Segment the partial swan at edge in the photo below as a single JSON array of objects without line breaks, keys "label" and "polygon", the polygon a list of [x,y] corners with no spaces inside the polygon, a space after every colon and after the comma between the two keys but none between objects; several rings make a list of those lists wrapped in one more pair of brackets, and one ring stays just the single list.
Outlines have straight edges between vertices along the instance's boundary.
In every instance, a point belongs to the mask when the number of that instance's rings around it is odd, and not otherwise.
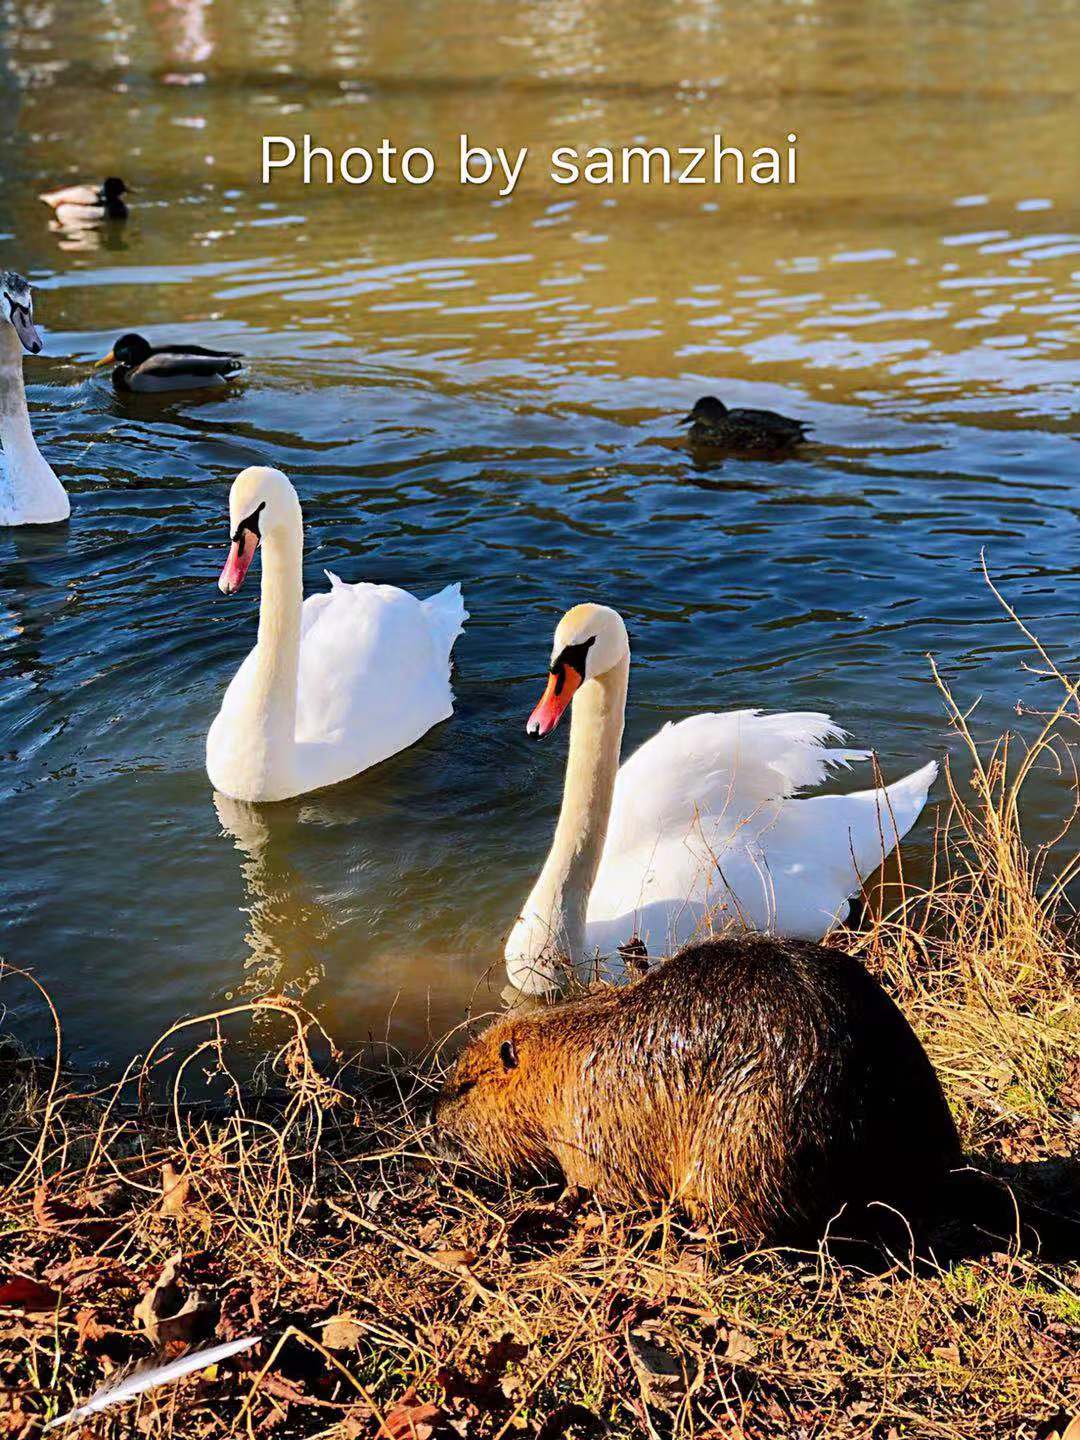
[{"label": "partial swan at edge", "polygon": [[25,278],[9,270],[0,273],[0,526],[61,523],[70,517],[70,502],[64,487],[38,449],[30,423],[22,371],[22,348],[36,355],[44,348],[33,320],[32,290]]}]

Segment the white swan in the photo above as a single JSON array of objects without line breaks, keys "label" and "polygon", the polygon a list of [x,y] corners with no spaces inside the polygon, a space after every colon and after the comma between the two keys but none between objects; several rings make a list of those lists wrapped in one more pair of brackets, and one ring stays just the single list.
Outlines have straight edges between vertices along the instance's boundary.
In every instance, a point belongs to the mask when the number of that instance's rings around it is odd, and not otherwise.
[{"label": "white swan", "polygon": [[253,466],[238,474],[230,491],[231,548],[218,585],[228,595],[238,590],[260,541],[264,552],[258,641],[230,683],[207,738],[207,770],[214,787],[235,800],[277,801],[337,783],[412,745],[435,724],[451,716],[450,653],[467,617],[457,584],[422,602],[394,586],[344,583],[327,571],[331,589],[302,600],[303,525],[299,500],[287,476],[274,469]]},{"label": "white swan", "polygon": [[579,964],[595,953],[611,957],[636,935],[656,954],[669,954],[695,935],[730,924],[817,940],[847,909],[852,895],[916,821],[938,771],[934,761],[889,787],[840,796],[796,797],[800,791],[825,779],[829,767],[865,757],[866,752],[826,747],[844,734],[826,715],[810,713],[764,715],[754,710],[698,715],[665,726],[618,767],[631,655],[626,629],[616,610],[588,603],[569,610],[556,630],[547,690],[528,721],[529,734],[547,735],[574,700],[564,796],[551,852],[505,945],[506,970],[514,987],[531,994],[554,989],[563,959]]},{"label": "white swan", "polygon": [[59,523],[69,518],[70,501],[61,483],[39,451],[31,429],[22,374],[22,348],[38,355],[43,345],[33,321],[31,288],[27,281],[12,271],[0,272],[0,526]]}]

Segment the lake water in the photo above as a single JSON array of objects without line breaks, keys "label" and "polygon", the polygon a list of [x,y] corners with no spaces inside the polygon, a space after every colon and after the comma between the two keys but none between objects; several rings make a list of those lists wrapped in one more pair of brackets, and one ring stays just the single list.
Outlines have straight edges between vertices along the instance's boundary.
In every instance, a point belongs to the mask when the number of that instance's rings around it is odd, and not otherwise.
[{"label": "lake water", "polygon": [[[1014,704],[1047,699],[979,572],[979,557],[1062,662],[1077,665],[1080,531],[1076,497],[1078,7],[1049,0],[863,5],[851,0],[769,0],[750,8],[701,0],[383,5],[182,0],[6,0],[0,7],[0,262],[32,276],[48,354],[25,364],[35,431],[74,499],[68,527],[0,533],[0,953],[36,972],[59,1005],[72,1058],[120,1062],[177,1016],[284,985],[303,989],[344,1044],[384,1035],[409,1048],[498,997],[502,939],[546,851],[561,791],[566,729],[542,746],[525,740],[524,721],[541,690],[554,621],[571,602],[602,598],[626,615],[635,649],[626,745],[699,708],[826,708],[895,776],[952,744],[925,655],[932,651],[988,738],[1015,721]],[[204,737],[226,683],[255,638],[258,581],[228,601],[215,588],[227,541],[226,489],[237,469],[261,459],[289,472],[306,506],[308,592],[323,585],[322,568],[427,594],[460,580],[472,618],[456,649],[456,715],[410,751],[334,790],[251,813],[218,812],[203,767]],[[553,145],[704,144],[714,132],[749,149],[799,135],[796,187],[560,189],[547,178]],[[258,184],[261,133],[311,135],[337,149],[390,139],[435,150],[441,173],[421,190]],[[118,398],[91,364],[126,329],[243,350],[249,378],[223,398]],[[707,389],[737,404],[770,404],[814,423],[816,443],[788,463],[694,464],[672,421]],[[131,222],[98,248],[66,248],[34,195],[51,184],[111,173],[140,188]],[[461,130],[483,143],[532,148],[513,198],[458,187],[451,162]],[[1047,836],[1069,799],[1049,775],[1028,792],[1032,836]],[[5,1026],[34,1042],[48,1038],[45,1017],[7,985]],[[909,870],[925,867],[930,816],[911,838]]]}]

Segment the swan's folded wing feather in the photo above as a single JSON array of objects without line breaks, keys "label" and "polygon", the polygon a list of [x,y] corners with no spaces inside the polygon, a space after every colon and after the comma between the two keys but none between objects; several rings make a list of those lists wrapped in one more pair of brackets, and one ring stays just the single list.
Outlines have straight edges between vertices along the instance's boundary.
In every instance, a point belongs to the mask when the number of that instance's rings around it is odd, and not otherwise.
[{"label": "swan's folded wing feather", "polygon": [[756,710],[703,714],[668,724],[630,756],[618,773],[604,857],[654,844],[663,837],[682,838],[692,833],[698,817],[723,816],[735,825],[753,817],[766,805],[824,781],[830,767],[864,757],[864,752],[829,746],[844,737],[844,732],[825,714],[806,712],[766,715]]},{"label": "swan's folded wing feather", "polygon": [[885,787],[840,795],[789,797],[778,803],[761,805],[752,820],[729,813],[718,815],[683,834],[673,830],[652,845],[605,855],[589,902],[587,940],[606,952],[635,933],[644,938],[652,953],[668,953],[691,938],[729,924],[818,940],[834,922],[847,916],[849,899],[918,820],[938,771],[934,761]]},{"label": "swan's folded wing feather", "polygon": [[389,755],[412,742],[452,710],[446,657],[440,653],[421,602],[407,592],[389,585],[343,583],[331,574],[331,589],[308,598],[303,607],[297,725],[298,741],[336,741],[346,734],[355,734],[366,755]]},{"label": "swan's folded wing feather", "polygon": [[465,608],[460,583],[453,583],[421,603],[431,629],[436,646],[445,653],[448,665],[451,651],[456,640],[462,632],[469,613]]}]

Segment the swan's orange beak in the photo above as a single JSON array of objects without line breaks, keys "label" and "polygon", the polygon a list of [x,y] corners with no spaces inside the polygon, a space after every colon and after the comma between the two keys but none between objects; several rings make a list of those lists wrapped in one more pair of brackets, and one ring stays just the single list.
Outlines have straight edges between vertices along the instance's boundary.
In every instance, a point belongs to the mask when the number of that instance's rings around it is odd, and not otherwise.
[{"label": "swan's orange beak", "polygon": [[555,728],[564,712],[569,706],[574,694],[583,682],[583,676],[572,666],[561,660],[551,673],[543,696],[529,717],[526,728],[527,734],[543,738]]},{"label": "swan's orange beak", "polygon": [[239,538],[232,541],[228,556],[219,578],[218,585],[221,592],[227,595],[235,594],[241,586],[259,543],[259,536],[250,528],[242,528],[239,532]]}]

